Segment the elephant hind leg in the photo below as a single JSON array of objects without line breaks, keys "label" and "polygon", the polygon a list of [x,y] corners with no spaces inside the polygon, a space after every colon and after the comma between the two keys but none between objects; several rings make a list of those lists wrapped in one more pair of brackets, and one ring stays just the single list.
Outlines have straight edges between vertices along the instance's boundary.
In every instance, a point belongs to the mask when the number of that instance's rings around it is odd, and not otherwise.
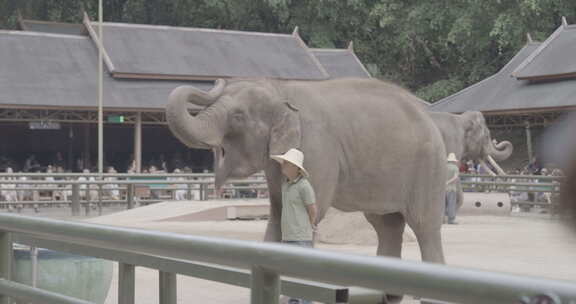
[{"label": "elephant hind leg", "polygon": [[365,213],[365,216],[368,221],[374,228],[378,237],[378,246],[377,255],[382,256],[401,257],[402,241],[402,237],[405,226],[405,221],[403,215],[399,213],[380,215]]},{"label": "elephant hind leg", "polygon": [[436,229],[413,229],[417,239],[420,248],[422,259],[423,261],[428,262],[441,264],[445,264],[445,261],[443,251],[441,233],[440,228]]},{"label": "elephant hind leg", "polygon": [[[401,258],[401,254],[404,228],[405,228],[405,221],[403,215],[399,213],[395,213],[383,215],[378,215],[365,213],[366,218],[374,228],[378,237],[378,244],[377,255],[395,257]],[[403,300],[403,295],[397,295],[387,294],[383,296],[382,303],[385,304],[399,303]]]}]

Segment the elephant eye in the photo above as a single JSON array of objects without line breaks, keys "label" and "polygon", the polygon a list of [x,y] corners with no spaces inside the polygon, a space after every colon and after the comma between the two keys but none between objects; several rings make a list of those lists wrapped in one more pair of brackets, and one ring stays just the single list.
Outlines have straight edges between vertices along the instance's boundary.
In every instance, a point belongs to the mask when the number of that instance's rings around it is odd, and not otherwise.
[{"label": "elephant eye", "polygon": [[235,112],[237,113],[233,113],[232,118],[236,121],[243,121],[244,119],[244,114],[240,112]]}]

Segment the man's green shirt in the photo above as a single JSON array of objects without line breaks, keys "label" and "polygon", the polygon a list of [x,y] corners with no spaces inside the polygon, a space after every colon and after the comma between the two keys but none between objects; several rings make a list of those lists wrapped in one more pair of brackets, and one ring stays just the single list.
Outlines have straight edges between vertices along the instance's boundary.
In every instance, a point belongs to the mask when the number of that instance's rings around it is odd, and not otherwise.
[{"label": "man's green shirt", "polygon": [[[447,166],[447,180],[449,180],[455,176],[458,178],[459,174],[459,169],[457,165],[453,163],[448,163]],[[453,191],[457,192],[456,191],[458,190],[457,185],[458,180],[454,180],[454,181],[447,185],[446,186],[446,192]]]},{"label": "man's green shirt", "polygon": [[300,176],[295,181],[285,181],[282,186],[282,207],[281,228],[283,241],[309,241],[313,239],[313,231],[309,216],[307,209],[307,205],[315,204],[315,195],[312,187],[308,180],[304,177]]}]

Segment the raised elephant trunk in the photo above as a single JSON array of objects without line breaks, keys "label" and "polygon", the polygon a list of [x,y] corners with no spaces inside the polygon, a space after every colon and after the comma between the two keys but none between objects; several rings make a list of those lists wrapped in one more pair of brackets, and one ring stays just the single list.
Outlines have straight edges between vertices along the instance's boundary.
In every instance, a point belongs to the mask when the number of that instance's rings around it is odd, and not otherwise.
[{"label": "raised elephant trunk", "polygon": [[[216,83],[215,87],[209,92],[205,92],[191,86],[182,86],[178,87],[171,92],[166,110],[166,117],[171,131],[178,139],[186,145],[191,148],[209,149],[213,147],[220,147],[225,127],[221,124],[225,121],[221,119],[216,119],[221,111],[214,107],[210,107],[218,98],[222,93],[226,85],[225,80],[219,79]],[[192,116],[188,111],[188,105],[193,104],[207,107],[196,116]]]},{"label": "raised elephant trunk", "polygon": [[487,153],[488,155],[493,157],[496,161],[501,161],[505,160],[510,157],[513,151],[513,145],[508,141],[504,141],[497,143],[495,143],[491,141],[488,145]]}]

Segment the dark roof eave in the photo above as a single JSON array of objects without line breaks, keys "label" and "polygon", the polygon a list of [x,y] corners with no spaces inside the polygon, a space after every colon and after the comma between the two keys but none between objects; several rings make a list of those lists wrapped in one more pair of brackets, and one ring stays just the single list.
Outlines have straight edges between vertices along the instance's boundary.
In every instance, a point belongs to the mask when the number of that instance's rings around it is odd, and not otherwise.
[{"label": "dark roof eave", "polygon": [[[218,79],[248,78],[252,78],[252,77],[238,76],[225,76],[221,75],[209,76],[184,75],[166,74],[158,74],[140,73],[118,72],[114,72],[110,74],[117,79],[133,79],[160,80],[175,80],[198,81],[214,81]],[[327,77],[325,78],[309,79],[287,78],[273,77],[254,77],[255,78],[262,78],[284,80],[292,80],[307,81],[324,80],[329,78]]]},{"label": "dark roof eave", "polygon": [[532,81],[545,80],[560,80],[567,79],[576,78],[576,72],[570,72],[566,73],[553,74],[541,75],[536,75],[522,76],[512,75],[519,80],[528,80]]}]

